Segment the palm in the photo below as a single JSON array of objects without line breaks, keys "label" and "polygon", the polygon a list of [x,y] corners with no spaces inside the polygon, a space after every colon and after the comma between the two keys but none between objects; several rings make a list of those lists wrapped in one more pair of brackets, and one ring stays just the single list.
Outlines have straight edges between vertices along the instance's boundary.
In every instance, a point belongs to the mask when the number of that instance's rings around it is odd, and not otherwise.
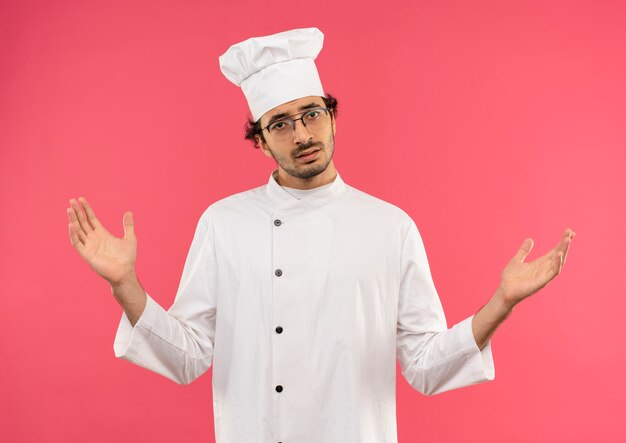
[{"label": "palm", "polygon": [[546,254],[530,262],[523,262],[532,249],[533,245],[532,239],[526,239],[518,251],[505,268],[502,273],[500,286],[509,301],[513,303],[517,303],[542,288],[560,273],[565,261],[570,242],[575,234],[571,229],[567,229],[564,234],[558,245]]},{"label": "palm", "polygon": [[124,216],[124,224],[125,234],[124,238],[118,238],[112,235],[98,220],[86,200],[81,199],[87,217],[82,212],[76,201],[71,201],[72,208],[68,209],[70,236],[73,246],[94,271],[111,283],[119,282],[126,276],[134,272],[136,257],[136,239],[134,232],[132,213],[127,212]]},{"label": "palm", "polygon": [[101,227],[96,229],[87,236],[82,256],[97,273],[107,279],[115,281],[120,279],[124,275],[124,271],[134,267],[136,255],[136,242],[133,241],[115,237],[108,232],[105,228]]}]

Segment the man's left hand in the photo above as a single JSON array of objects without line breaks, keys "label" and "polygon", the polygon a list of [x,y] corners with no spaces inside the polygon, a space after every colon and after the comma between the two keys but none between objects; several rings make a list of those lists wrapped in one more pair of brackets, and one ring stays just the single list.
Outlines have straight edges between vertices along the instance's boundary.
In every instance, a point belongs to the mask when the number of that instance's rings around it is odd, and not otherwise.
[{"label": "man's left hand", "polygon": [[566,260],[568,250],[575,233],[572,229],[566,229],[563,236],[555,248],[544,255],[530,262],[523,262],[532,249],[534,242],[530,237],[525,240],[518,251],[505,268],[502,273],[499,290],[506,304],[511,308],[543,287],[559,274]]}]

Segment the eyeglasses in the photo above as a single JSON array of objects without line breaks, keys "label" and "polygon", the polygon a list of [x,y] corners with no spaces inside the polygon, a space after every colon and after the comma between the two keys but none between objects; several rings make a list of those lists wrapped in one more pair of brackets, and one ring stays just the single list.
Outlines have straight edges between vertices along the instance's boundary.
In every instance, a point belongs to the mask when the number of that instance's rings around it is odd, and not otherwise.
[{"label": "eyeglasses", "polygon": [[[320,107],[307,110],[306,112],[293,115],[273,122],[261,129],[268,131],[277,141],[284,141],[292,137],[295,131],[296,123],[299,119],[304,126],[312,130],[316,130],[324,125],[328,119],[329,113],[329,109]],[[292,118],[298,115],[301,116],[298,118]]]}]

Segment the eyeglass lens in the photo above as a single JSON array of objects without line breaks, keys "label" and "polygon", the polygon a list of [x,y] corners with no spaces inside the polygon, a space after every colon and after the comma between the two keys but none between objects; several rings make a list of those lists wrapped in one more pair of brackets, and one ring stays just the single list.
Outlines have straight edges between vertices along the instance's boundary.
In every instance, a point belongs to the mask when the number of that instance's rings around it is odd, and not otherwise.
[{"label": "eyeglass lens", "polygon": [[299,120],[310,130],[314,130],[319,127],[320,127],[326,122],[328,114],[328,110],[324,108],[318,108],[309,110],[301,115],[301,117],[295,119],[291,118],[282,119],[272,123],[267,127],[271,135],[278,139],[284,139],[290,137],[295,130],[295,126]]}]

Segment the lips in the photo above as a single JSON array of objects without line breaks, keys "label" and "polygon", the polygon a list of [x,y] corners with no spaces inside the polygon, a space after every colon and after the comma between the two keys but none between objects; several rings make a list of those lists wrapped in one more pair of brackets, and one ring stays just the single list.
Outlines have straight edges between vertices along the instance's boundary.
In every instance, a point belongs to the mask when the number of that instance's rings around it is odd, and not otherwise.
[{"label": "lips", "polygon": [[296,158],[297,161],[304,163],[308,163],[313,162],[317,159],[319,155],[320,149],[315,149],[317,150],[308,151],[301,155]]},{"label": "lips", "polygon": [[319,151],[319,148],[315,148],[305,151],[297,156],[297,158],[298,158],[302,157],[307,156],[317,151]]}]

